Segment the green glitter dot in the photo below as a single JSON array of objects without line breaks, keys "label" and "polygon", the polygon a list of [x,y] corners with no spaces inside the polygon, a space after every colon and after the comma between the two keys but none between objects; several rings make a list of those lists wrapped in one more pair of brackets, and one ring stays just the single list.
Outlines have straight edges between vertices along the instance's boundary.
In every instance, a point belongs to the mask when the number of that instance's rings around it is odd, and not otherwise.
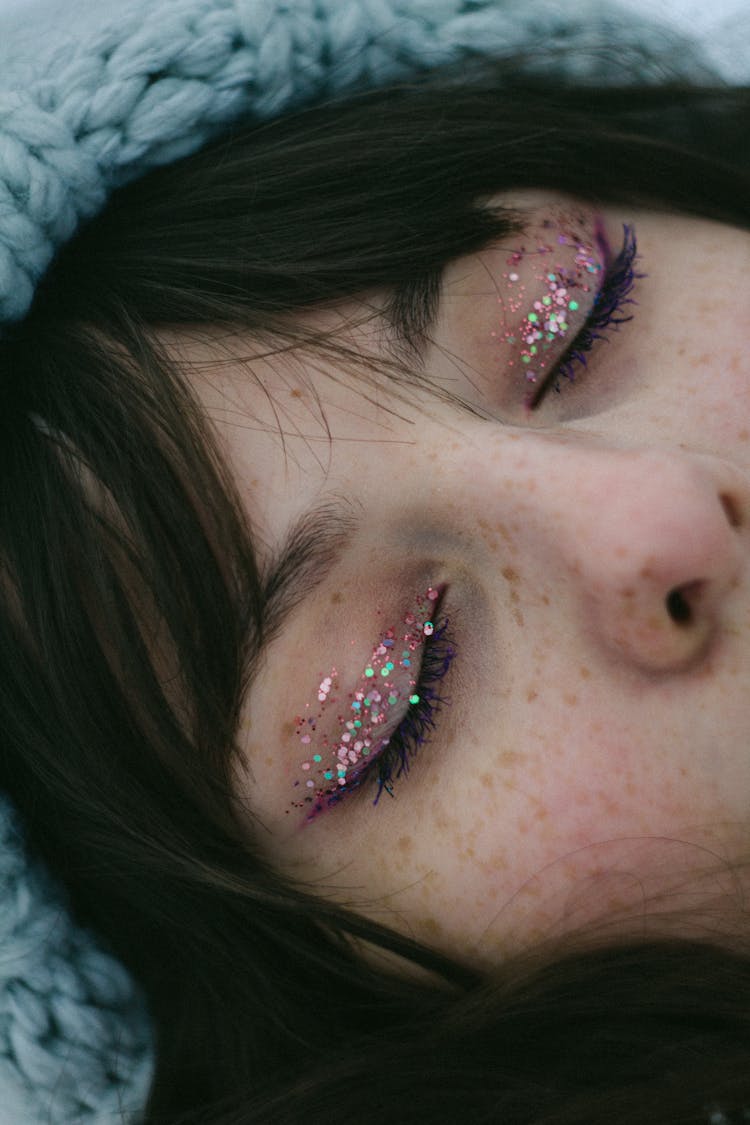
[{"label": "green glitter dot", "polygon": [[414,704],[418,703],[420,698],[418,694],[414,694],[409,697],[409,702],[410,704]]},{"label": "green glitter dot", "polygon": [[365,669],[365,673],[366,677],[372,677],[374,674],[374,670],[370,667],[369,667]]},{"label": "green glitter dot", "polygon": [[522,361],[527,364],[531,362],[531,360],[529,356],[525,355],[522,356]]},{"label": "green glitter dot", "polygon": [[576,311],[579,307],[579,303],[576,301],[571,301],[569,305],[569,309],[572,311]]},{"label": "green glitter dot", "polygon": [[532,356],[537,354],[538,349],[537,349],[536,345],[532,345],[530,349],[530,351]]},{"label": "green glitter dot", "polygon": [[363,747],[362,752],[362,756],[367,756],[370,752],[368,747]]},{"label": "green glitter dot", "polygon": [[380,673],[382,677],[387,677],[389,673],[389,668],[385,667],[381,669]]},{"label": "green glitter dot", "polygon": [[390,705],[396,704],[398,696],[392,694],[388,696],[388,701]]},{"label": "green glitter dot", "polygon": [[365,707],[370,707],[372,700],[368,697],[366,697],[364,701]]},{"label": "green glitter dot", "polygon": [[355,728],[361,728],[362,724],[361,720],[355,720],[353,724]]},{"label": "green glitter dot", "polygon": [[567,322],[563,321],[560,321],[559,324],[561,331],[567,331],[569,326],[568,326]]},{"label": "green glitter dot", "polygon": [[322,761],[322,758],[320,754],[316,754],[314,755],[313,756],[313,761],[318,762]]},{"label": "green glitter dot", "polygon": [[536,323],[538,319],[537,314],[535,313],[529,313],[527,318],[530,323]]},{"label": "green glitter dot", "polygon": [[550,296],[547,296],[543,297],[542,302],[545,306],[548,306],[552,304],[552,300]]},{"label": "green glitter dot", "polygon": [[517,338],[514,336],[508,336],[506,341],[510,344],[514,344],[517,342]]}]

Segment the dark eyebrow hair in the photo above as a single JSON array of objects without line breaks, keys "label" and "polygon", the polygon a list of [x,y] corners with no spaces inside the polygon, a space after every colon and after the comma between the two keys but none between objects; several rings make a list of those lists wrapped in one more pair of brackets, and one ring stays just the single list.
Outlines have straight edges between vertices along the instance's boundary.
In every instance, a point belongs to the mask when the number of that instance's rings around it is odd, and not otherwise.
[{"label": "dark eyebrow hair", "polygon": [[265,643],[281,629],[295,608],[324,580],[341,557],[344,547],[359,527],[359,519],[353,514],[351,501],[344,497],[333,496],[328,498],[298,519],[289,530],[282,545],[266,569],[263,583],[264,617],[264,637]]},{"label": "dark eyebrow hair", "polygon": [[[351,501],[345,497],[329,497],[303,516],[293,524],[280,548],[266,569],[263,584],[263,630],[265,643],[279,632],[300,602],[323,581],[340,558],[345,544],[356,531],[359,521],[352,511]],[[411,362],[422,366],[426,335],[437,317],[443,271],[442,266],[430,268],[397,286],[384,311],[385,318],[395,331],[397,351],[406,354]]]},{"label": "dark eyebrow hair", "polygon": [[438,311],[443,273],[443,266],[436,266],[427,269],[419,275],[403,282],[396,287],[384,310],[385,318],[394,330],[397,338],[396,350],[421,366],[427,333],[435,322]]}]

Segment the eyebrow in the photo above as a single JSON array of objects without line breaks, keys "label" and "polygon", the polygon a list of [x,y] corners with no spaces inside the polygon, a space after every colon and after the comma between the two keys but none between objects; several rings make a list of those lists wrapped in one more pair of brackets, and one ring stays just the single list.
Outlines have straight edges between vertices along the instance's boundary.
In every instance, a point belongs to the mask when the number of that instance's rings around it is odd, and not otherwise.
[{"label": "eyebrow", "polygon": [[[329,497],[295,522],[268,567],[263,582],[263,630],[265,643],[282,629],[294,611],[329,575],[342,556],[346,544],[357,531],[360,521],[353,513],[351,501],[345,497]],[[443,272],[443,266],[430,268],[397,285],[384,311],[385,318],[395,331],[397,349],[421,366],[423,362],[427,334],[437,318]]]},{"label": "eyebrow", "polygon": [[263,580],[263,613],[265,640],[278,633],[301,602],[321,584],[340,560],[346,546],[358,529],[361,521],[353,514],[351,501],[344,497],[333,496],[326,499],[296,521],[289,530],[281,547],[270,563]]},{"label": "eyebrow", "polygon": [[427,334],[434,324],[437,317],[444,267],[435,266],[397,285],[384,311],[386,319],[394,330],[397,338],[397,351],[405,354],[412,362],[423,363]]}]

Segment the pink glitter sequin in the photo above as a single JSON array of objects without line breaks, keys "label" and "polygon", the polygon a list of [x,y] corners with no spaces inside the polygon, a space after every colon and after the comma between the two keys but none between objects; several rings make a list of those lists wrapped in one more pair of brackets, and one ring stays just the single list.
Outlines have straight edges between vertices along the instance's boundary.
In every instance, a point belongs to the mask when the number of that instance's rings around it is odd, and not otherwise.
[{"label": "pink glitter sequin", "polygon": [[296,734],[307,755],[298,768],[316,778],[305,782],[305,789],[316,791],[307,795],[302,802],[293,802],[292,807],[303,808],[312,804],[316,813],[343,787],[356,785],[359,774],[387,742],[394,729],[394,721],[407,709],[416,680],[413,654],[434,631],[433,615],[440,592],[430,586],[404,615],[400,625],[388,628],[377,640],[364,670],[350,692],[343,692],[337,668],[320,678],[316,694],[318,706],[310,704],[294,718]]}]

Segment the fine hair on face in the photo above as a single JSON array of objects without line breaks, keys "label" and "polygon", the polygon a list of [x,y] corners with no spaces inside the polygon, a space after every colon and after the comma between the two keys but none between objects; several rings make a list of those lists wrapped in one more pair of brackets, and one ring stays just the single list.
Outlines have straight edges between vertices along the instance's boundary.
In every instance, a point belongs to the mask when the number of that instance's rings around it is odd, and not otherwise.
[{"label": "fine hair on face", "polygon": [[[0,593],[0,781],[23,814],[31,845],[67,887],[75,917],[98,932],[145,988],[156,1032],[158,1060],[145,1125],[437,1122],[635,1125],[704,1122],[714,1106],[750,1107],[750,947],[746,911],[734,902],[701,935],[625,937],[574,932],[510,956],[490,976],[281,875],[238,822],[231,789],[241,705],[275,631],[284,569],[269,576],[212,428],[158,334],[161,328],[248,333],[261,355],[299,348],[305,357],[335,357],[367,395],[374,375],[392,377],[396,402],[430,381],[414,357],[446,265],[509,234],[515,214],[488,201],[500,192],[545,188],[593,201],[657,207],[750,229],[748,91],[683,86],[596,89],[525,77],[507,63],[464,76],[448,71],[233,130],[200,151],[118,190],[106,208],[60,254],[41,285],[30,315],[0,341]],[[336,337],[307,327],[306,313],[378,289],[389,294],[384,316],[395,332],[390,358],[378,366]]]}]

